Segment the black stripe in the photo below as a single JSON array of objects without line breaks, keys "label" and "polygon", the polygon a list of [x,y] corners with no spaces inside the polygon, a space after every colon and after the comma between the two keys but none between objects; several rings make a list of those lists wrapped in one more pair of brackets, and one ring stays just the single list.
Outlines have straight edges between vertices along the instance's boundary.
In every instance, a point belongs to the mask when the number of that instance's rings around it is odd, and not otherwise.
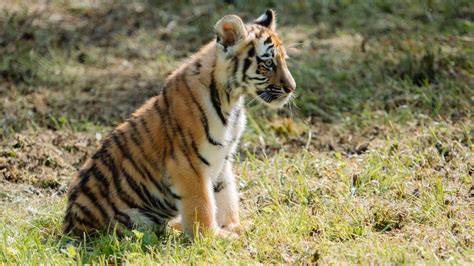
[{"label": "black stripe", "polygon": [[194,69],[192,73],[192,74],[196,75],[200,74],[200,69],[202,66],[202,65],[199,60],[198,60],[194,62]]},{"label": "black stripe", "polygon": [[133,223],[129,215],[122,213],[118,213],[120,214],[115,215],[114,219],[119,222],[123,224],[123,225],[129,229],[131,229],[133,227]]},{"label": "black stripe", "polygon": [[142,117],[144,116],[140,117],[140,122],[142,125],[147,134],[151,136],[152,134],[148,126],[148,124],[144,117]]},{"label": "black stripe", "polygon": [[164,191],[161,193],[171,195],[172,197],[178,200],[180,200],[182,197],[172,192],[171,189],[170,189],[168,184],[165,184],[165,181],[161,181],[160,184],[160,188],[161,190],[159,191]]},{"label": "black stripe", "polygon": [[66,225],[63,230],[63,233],[68,234],[72,232],[74,225],[71,219],[72,219],[71,216],[72,216],[70,208],[72,207],[70,206],[68,206],[68,209],[65,216],[64,221],[63,223],[66,224]]},{"label": "black stripe", "polygon": [[[115,131],[112,135],[113,138],[124,158],[128,160],[132,165],[135,169],[141,176],[150,180],[154,178],[153,177],[149,171],[145,168],[142,169],[133,158],[130,153],[127,149],[126,146],[125,135],[123,132],[119,131]],[[122,143],[121,139],[125,140]]]},{"label": "black stripe", "polygon": [[[152,195],[148,195],[151,197],[156,200],[157,200],[156,204],[157,206],[148,207],[146,206],[141,208],[155,214],[161,218],[168,219],[169,219],[176,216],[177,209],[173,206],[170,207],[169,203],[168,203],[164,200],[162,201],[153,197]],[[151,207],[156,207],[154,208]]]},{"label": "black stripe", "polygon": [[[232,87],[228,88],[227,87],[225,91],[227,103],[230,104],[230,93],[232,89]],[[228,115],[227,112],[226,115]]]},{"label": "black stripe", "polygon": [[[166,90],[164,90],[162,95],[164,100],[164,108],[163,108],[165,113],[163,117],[165,125],[167,126],[167,129],[170,128],[170,133],[171,131],[170,137],[173,138],[175,137],[175,129],[173,125],[173,122],[171,118],[171,107],[169,103],[169,100],[167,96],[168,95],[168,91]],[[156,107],[159,108],[158,103],[156,103]],[[175,148],[172,145],[173,149]]]},{"label": "black stripe", "polygon": [[[132,127],[133,131],[130,136],[131,136],[132,140],[139,149],[144,160],[151,166],[157,165],[158,163],[157,161],[150,158],[147,154],[143,146],[143,143],[139,140],[142,140],[137,124],[137,123],[132,119],[128,121]],[[144,164],[143,167],[146,170],[147,167]],[[153,178],[152,174],[149,175]],[[147,169],[148,173],[150,172]]]},{"label": "black stripe", "polygon": [[140,186],[128,172],[124,169],[122,171],[126,182],[131,189],[137,196],[139,198],[143,201],[143,192],[140,188]]},{"label": "black stripe", "polygon": [[222,146],[222,144],[215,140],[214,140],[210,134],[210,132],[208,120],[206,114],[203,109],[201,105],[198,102],[190,90],[190,88],[188,84],[187,85],[187,81],[183,76],[185,86],[193,102],[198,108],[201,117],[201,121],[203,125],[208,142],[215,146]]},{"label": "black stripe", "polygon": [[105,141],[100,150],[95,153],[92,158],[95,160],[100,161],[107,169],[110,173],[112,177],[113,178],[118,176],[118,171],[116,166],[112,157],[107,150],[107,148],[110,148],[111,142],[111,136],[109,136],[109,138]]},{"label": "black stripe", "polygon": [[[137,187],[137,190],[140,190],[142,194],[141,197],[145,198],[145,200],[149,203],[147,204],[153,207],[158,207],[162,208],[163,206],[160,204],[156,202],[156,198],[152,196],[150,192],[145,186],[146,185],[140,184],[140,188]],[[155,206],[158,205],[160,206]]]},{"label": "black stripe", "polygon": [[88,184],[84,184],[81,189],[84,195],[92,202],[94,207],[98,209],[100,213],[103,217],[102,217],[106,224],[108,221],[109,216],[105,209],[102,205],[103,204],[99,203],[98,199],[96,196],[90,189],[87,185]]},{"label": "black stripe", "polygon": [[164,91],[163,94],[165,106],[164,107],[169,123],[173,131],[177,131],[179,140],[180,147],[188,162],[188,163],[195,173],[199,176],[199,173],[193,164],[189,156],[189,149],[182,129],[178,123],[173,123],[173,120],[170,111],[170,107],[166,91]]},{"label": "black stripe", "polygon": [[116,167],[115,168],[115,163],[114,161],[108,153],[104,150],[105,155],[102,160],[102,162],[107,168],[110,171],[115,188],[116,188],[118,197],[130,208],[138,208],[139,206],[132,200],[130,195],[125,191],[123,189],[120,183],[118,171]]},{"label": "black stripe", "polygon": [[128,122],[132,128],[131,134],[130,135],[132,140],[138,147],[142,153],[143,154],[145,154],[145,152],[141,142],[140,141],[141,138],[140,137],[136,122],[132,119],[130,119],[126,122]]},{"label": "black stripe", "polygon": [[155,179],[153,179],[152,182],[156,188],[157,188],[160,193],[166,196],[170,195],[175,199],[176,199],[180,200],[181,198],[180,196],[175,194],[170,190],[168,186],[164,184],[162,180],[159,181]]},{"label": "black stripe", "polygon": [[248,52],[247,55],[247,56],[251,58],[255,56],[255,47],[251,47]]},{"label": "black stripe", "polygon": [[[144,130],[146,135],[145,138],[151,141],[149,142],[152,143],[154,138],[154,137],[151,131],[148,126],[148,124],[144,117],[140,117],[139,121],[138,121],[141,126]],[[152,165],[156,165],[159,164],[158,160],[156,159],[154,160],[148,157],[144,158]],[[142,147],[142,145],[139,146]],[[137,124],[136,126],[138,126]],[[139,132],[138,130],[137,132]],[[133,125],[132,126],[133,128]],[[140,136],[140,133],[139,134]]]},{"label": "black stripe", "polygon": [[83,225],[84,225],[92,229],[95,228],[96,228],[97,225],[95,225],[89,221],[82,218],[76,215],[75,216],[75,220],[82,224]]},{"label": "black stripe", "polygon": [[182,128],[178,123],[173,123],[175,124],[175,128],[173,128],[177,131],[180,145],[180,147],[182,151],[188,159],[190,151],[189,150],[189,146],[186,140],[186,138],[184,132]]},{"label": "black stripe", "polygon": [[270,35],[264,42],[264,44],[267,44],[272,42],[271,37]]},{"label": "black stripe", "polygon": [[130,227],[132,224],[132,220],[131,222],[130,216],[120,211],[115,214],[114,219],[123,224],[127,227]]},{"label": "black stripe", "polygon": [[95,163],[91,166],[90,171],[95,178],[95,180],[97,180],[99,184],[99,189],[100,193],[103,198],[108,198],[108,189],[110,185],[107,179],[106,178],[100,171],[97,167]]},{"label": "black stripe", "polygon": [[105,141],[101,150],[101,151],[96,153],[93,157],[94,157],[102,162],[110,173],[117,192],[118,197],[130,208],[136,206],[136,204],[131,200],[129,195],[124,191],[123,190],[121,185],[120,184],[119,176],[117,168],[113,158],[112,157],[106,150],[107,146],[109,146],[110,142],[110,138]]},{"label": "black stripe", "polygon": [[194,64],[197,71],[198,70],[202,67],[200,66],[202,66],[199,60],[196,60]]},{"label": "black stripe", "polygon": [[153,197],[152,197],[150,192],[146,188],[143,184],[140,184],[141,190],[141,195],[145,200],[148,204],[150,206],[155,206],[155,203]]},{"label": "black stripe", "polygon": [[[183,152],[187,157],[188,155],[188,149],[185,137],[183,132],[181,128],[178,123],[172,123],[174,122],[171,115],[170,106],[166,91],[163,92],[163,97],[165,106],[164,107],[166,113],[167,123],[168,121],[171,128],[174,133],[178,131],[180,147]],[[176,128],[175,125],[175,124],[176,124]]]},{"label": "black stripe", "polygon": [[100,186],[99,188],[102,197],[107,199],[107,201],[112,208],[115,216],[120,215],[126,215],[120,211],[118,209],[114,202],[111,200],[109,192],[110,184],[105,176],[100,170],[97,166],[96,164],[93,164],[90,170],[99,182]]},{"label": "black stripe", "polygon": [[168,219],[175,216],[175,212],[177,211],[175,207],[171,208],[168,205],[166,201],[162,202],[159,198],[152,196],[148,189],[142,184],[141,187],[143,197],[145,197],[150,207],[143,206],[142,209],[145,209],[150,212],[157,214],[161,218]]},{"label": "black stripe", "polygon": [[233,72],[232,76],[233,78],[231,79],[235,80],[235,77],[238,70],[239,69],[240,61],[238,57],[234,57],[234,61]]},{"label": "black stripe", "polygon": [[[83,213],[84,217],[87,217],[87,219],[92,220],[93,223],[92,223],[91,227],[95,228],[97,226],[101,224],[97,217],[95,217],[91,211],[85,206],[81,204],[76,201],[75,203],[74,201],[74,205],[78,207],[79,210]],[[77,216],[76,214],[76,218],[81,218]],[[94,225],[95,223],[95,227]]]},{"label": "black stripe", "polygon": [[214,74],[212,71],[211,76],[211,81],[209,89],[210,89],[210,93],[212,104],[222,123],[226,126],[227,122],[222,112],[221,105],[221,103],[216,86],[215,80],[214,78]]},{"label": "black stripe", "polygon": [[199,174],[197,170],[192,162],[190,157],[189,152],[188,146],[182,129],[177,123],[177,129],[180,141],[181,150],[182,150],[189,164],[195,173],[199,176]]},{"label": "black stripe", "polygon": [[182,198],[182,197],[174,193],[170,190],[169,191],[171,196],[176,199],[179,200],[183,199]]},{"label": "black stripe", "polygon": [[226,183],[223,181],[218,181],[213,185],[213,189],[214,193],[218,193],[223,190],[226,187]]},{"label": "black stripe", "polygon": [[[162,127],[163,125],[165,127],[164,132],[165,130],[165,135],[168,145],[165,146],[170,148],[170,153],[172,158],[174,159],[174,149],[172,141],[170,136],[168,132],[168,126],[167,120],[165,116],[159,106],[158,99],[155,101],[154,108],[155,110],[158,114],[162,123]],[[164,88],[162,92],[164,96],[166,89],[167,88]]]},{"label": "black stripe", "polygon": [[73,191],[70,195],[69,197],[69,201],[74,203],[77,204],[77,198],[79,193],[82,192],[84,196],[88,198],[92,203],[99,211],[103,217],[101,217],[105,220],[108,220],[108,215],[103,206],[98,201],[98,199],[95,194],[93,194],[89,187],[87,185],[91,175],[90,174],[90,169],[84,169],[79,173],[79,177],[80,181],[79,184],[75,187]]},{"label": "black stripe", "polygon": [[163,186],[163,182],[161,181],[157,182],[156,182],[155,186],[156,186],[160,193],[164,195],[166,194],[166,190]]},{"label": "black stripe", "polygon": [[135,203],[131,197],[127,192],[123,190],[122,186],[121,186],[119,178],[114,178],[114,184],[117,190],[117,194],[122,201],[130,208],[137,208],[141,206],[137,204],[138,203]]},{"label": "black stripe", "polygon": [[247,77],[246,73],[252,62],[249,58],[246,58],[244,61],[244,65],[242,71],[243,80],[245,81]]},{"label": "black stripe", "polygon": [[142,187],[144,195],[149,203],[150,207],[155,208],[156,208],[154,212],[158,213],[157,210],[161,213],[158,214],[166,217],[163,218],[168,218],[173,217],[173,211],[170,211],[160,199],[153,196],[151,194],[148,190],[147,188],[142,185]]},{"label": "black stripe", "polygon": [[[184,131],[178,123],[175,123],[176,127],[175,127],[178,133],[181,147],[184,154],[188,160],[190,166],[194,169],[194,166],[191,161],[189,155],[188,143],[187,143]],[[189,134],[189,138],[191,139],[191,145],[196,155],[204,164],[209,165],[211,165],[209,163],[199,152],[193,137],[192,134]],[[184,83],[185,87],[187,86],[186,82],[184,80],[180,80]],[[186,97],[185,99],[184,99],[188,105],[190,105],[189,104]],[[173,122],[170,121],[171,126],[173,127]],[[197,171],[195,170],[195,171],[197,175]],[[165,98],[165,102],[166,104],[166,100]]]},{"label": "black stripe", "polygon": [[99,159],[108,169],[113,177],[118,177],[118,170],[114,162],[112,157],[107,150],[108,148],[112,148],[109,146],[111,145],[112,137],[110,134],[109,136],[104,142],[101,149],[95,154],[94,154],[92,158],[95,159]]},{"label": "black stripe", "polygon": [[85,169],[81,169],[78,174],[79,183],[74,187],[72,191],[69,195],[69,201],[72,202],[76,201],[81,188],[83,186],[87,183],[90,177],[89,167]]},{"label": "black stripe", "polygon": [[192,143],[192,147],[199,159],[205,164],[209,166],[210,166],[210,163],[200,154],[196,145],[193,139]]},{"label": "black stripe", "polygon": [[71,203],[77,200],[78,192],[79,188],[80,187],[76,186],[72,188],[71,192],[68,197],[68,201]]},{"label": "black stripe", "polygon": [[162,219],[162,217],[158,217],[153,211],[145,208],[143,208],[139,210],[141,213],[149,218],[156,224],[160,225],[164,225],[166,223],[166,219]]},{"label": "black stripe", "polygon": [[163,224],[166,222],[160,218],[162,217],[158,217],[154,215],[154,213],[147,210],[145,210],[141,209],[140,212],[144,215],[148,217],[150,219],[156,224]]},{"label": "black stripe", "polygon": [[178,210],[176,206],[174,206],[176,205],[169,202],[165,199],[163,201],[166,206],[167,204],[167,207],[175,212],[179,211]]},{"label": "black stripe", "polygon": [[156,214],[166,219],[173,217],[174,212],[166,207],[164,203],[160,200],[158,198],[154,197],[145,189],[146,192],[145,193],[149,199],[152,203],[149,209],[153,208],[153,212],[158,213]]},{"label": "black stripe", "polygon": [[260,78],[258,77],[252,77],[248,76],[247,78],[250,80],[254,80],[263,81],[265,80],[266,81],[269,79],[265,77]]},{"label": "black stripe", "polygon": [[169,219],[170,217],[174,217],[176,212],[178,211],[175,205],[167,201],[166,198],[167,195],[172,195],[172,197],[176,199],[180,199],[182,198],[175,194],[162,182],[159,182],[157,187],[160,192],[164,197],[161,199],[155,197],[151,195],[147,189],[143,186],[144,192],[151,202],[153,202],[152,206],[158,207],[159,209],[168,212],[164,215],[167,215]]},{"label": "black stripe", "polygon": [[168,207],[164,204],[157,198],[152,196],[148,189],[142,184],[138,185],[126,171],[124,171],[124,175],[126,176],[128,183],[132,185],[131,186],[137,195],[138,196],[142,199],[144,198],[147,202],[150,207],[156,207],[159,209],[155,210],[145,206],[139,207],[142,209],[146,210],[151,213],[156,213],[157,215],[164,216],[159,218],[163,218],[167,219],[173,217],[175,209],[173,209],[170,211]]}]

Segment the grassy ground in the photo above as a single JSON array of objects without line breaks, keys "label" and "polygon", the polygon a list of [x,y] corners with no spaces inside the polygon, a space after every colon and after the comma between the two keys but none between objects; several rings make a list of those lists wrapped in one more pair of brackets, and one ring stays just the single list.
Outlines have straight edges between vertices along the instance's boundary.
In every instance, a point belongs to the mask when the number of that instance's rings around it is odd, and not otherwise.
[{"label": "grassy ground", "polygon": [[[0,263],[71,263],[216,263],[383,263],[474,264],[474,144],[473,108],[474,104],[474,5],[468,0],[389,1],[385,0],[355,1],[236,1],[234,6],[218,1],[144,1],[127,4],[123,1],[52,1],[47,4],[33,4],[28,1],[7,0],[0,3],[0,234]],[[178,233],[170,231],[162,235],[137,230],[124,240],[109,236],[85,240],[79,247],[65,246],[68,240],[60,231],[67,182],[112,127],[124,119],[147,98],[157,93],[164,77],[184,59],[212,37],[211,25],[224,14],[237,13],[249,21],[268,7],[279,12],[279,29],[291,55],[290,68],[298,85],[297,104],[277,112],[251,105],[249,127],[244,137],[236,165],[242,197],[242,216],[248,230],[240,239],[231,241],[204,238],[192,243]]]}]

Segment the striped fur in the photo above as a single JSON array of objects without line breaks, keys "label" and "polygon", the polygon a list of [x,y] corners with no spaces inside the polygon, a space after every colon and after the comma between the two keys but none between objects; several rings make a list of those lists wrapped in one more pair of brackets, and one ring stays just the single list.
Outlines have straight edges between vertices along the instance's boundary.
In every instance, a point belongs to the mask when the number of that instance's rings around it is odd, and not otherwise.
[{"label": "striped fur", "polygon": [[103,142],[101,146],[85,164],[70,183],[69,198],[64,221],[64,232],[80,236],[85,233],[116,228],[119,232],[124,229],[144,226],[152,228],[158,225],[165,225],[171,220],[181,216],[182,229],[190,235],[205,231],[218,235],[228,235],[239,231],[238,197],[232,167],[232,159],[245,126],[246,120],[243,98],[247,95],[255,97],[271,107],[279,107],[287,102],[295,88],[295,83],[286,66],[285,51],[279,38],[275,33],[275,13],[269,10],[254,22],[246,25],[235,15],[224,16],[215,26],[216,40],[203,47],[167,79],[161,92],[156,96],[150,99],[125,122],[117,127]]}]

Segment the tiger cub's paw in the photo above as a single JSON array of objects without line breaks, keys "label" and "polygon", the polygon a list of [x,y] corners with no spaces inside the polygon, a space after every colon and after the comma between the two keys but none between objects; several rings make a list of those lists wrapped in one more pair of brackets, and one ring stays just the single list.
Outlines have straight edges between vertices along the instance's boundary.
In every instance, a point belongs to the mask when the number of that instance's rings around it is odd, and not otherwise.
[{"label": "tiger cub's paw", "polygon": [[237,233],[233,232],[224,229],[220,229],[215,230],[215,236],[227,239],[236,239],[240,236]]},{"label": "tiger cub's paw", "polygon": [[238,235],[241,235],[243,231],[243,229],[240,223],[230,223],[232,224],[223,225],[222,228],[224,230],[232,232]]},{"label": "tiger cub's paw", "polygon": [[169,226],[174,230],[179,232],[183,232],[184,230],[183,225],[179,222],[175,222],[173,223],[169,223]]}]

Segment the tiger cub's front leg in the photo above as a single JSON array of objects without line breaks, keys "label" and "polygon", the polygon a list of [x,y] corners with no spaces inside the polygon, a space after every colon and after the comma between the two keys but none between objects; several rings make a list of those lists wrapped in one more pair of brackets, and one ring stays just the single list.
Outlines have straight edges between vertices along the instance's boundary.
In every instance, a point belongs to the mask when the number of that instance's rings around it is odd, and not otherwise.
[{"label": "tiger cub's front leg", "polygon": [[227,230],[240,234],[241,232],[241,228],[239,216],[239,198],[234,176],[233,172],[232,163],[227,160],[217,179],[214,182],[213,186],[217,209],[217,222],[220,227]]},{"label": "tiger cub's front leg", "polygon": [[194,237],[199,234],[208,234],[226,237],[231,237],[232,233],[222,229],[218,225],[216,221],[216,205],[212,188],[212,182],[189,169],[180,169],[176,167],[171,167],[175,169],[170,171],[171,177],[179,194],[181,195],[180,204],[181,225],[175,223],[172,227],[182,230],[192,237]]}]

